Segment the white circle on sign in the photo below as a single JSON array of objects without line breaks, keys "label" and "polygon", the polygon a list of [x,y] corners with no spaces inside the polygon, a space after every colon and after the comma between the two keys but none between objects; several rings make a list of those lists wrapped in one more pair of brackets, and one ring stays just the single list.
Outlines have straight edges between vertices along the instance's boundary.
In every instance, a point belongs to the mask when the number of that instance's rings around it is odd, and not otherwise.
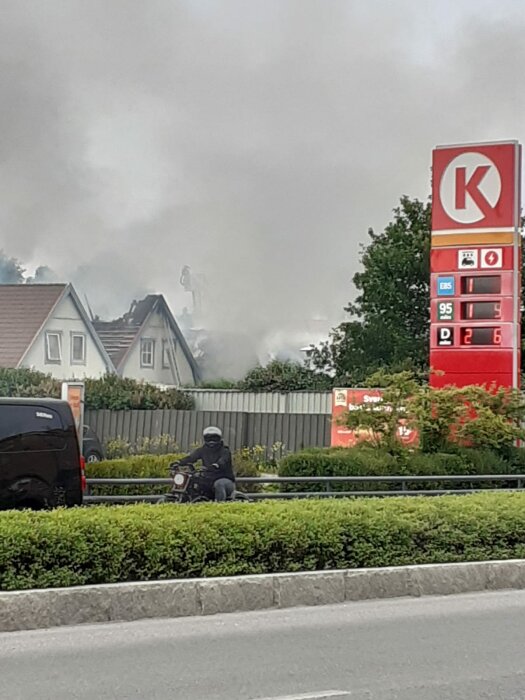
[{"label": "white circle on sign", "polygon": [[[440,200],[443,208],[448,216],[459,223],[470,224],[481,221],[486,215],[475,200],[484,199],[487,207],[494,208],[498,202],[501,194],[501,178],[497,167],[493,161],[480,153],[472,152],[467,152],[459,155],[451,161],[444,171],[440,185]],[[478,168],[488,168],[482,178]],[[460,178],[458,172],[465,168],[464,179]]]}]

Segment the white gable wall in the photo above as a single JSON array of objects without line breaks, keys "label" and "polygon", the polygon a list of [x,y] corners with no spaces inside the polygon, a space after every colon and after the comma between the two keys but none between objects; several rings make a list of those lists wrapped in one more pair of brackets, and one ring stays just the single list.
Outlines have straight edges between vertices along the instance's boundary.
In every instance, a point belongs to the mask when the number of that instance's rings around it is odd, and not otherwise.
[{"label": "white gable wall", "polygon": [[[104,376],[107,370],[105,361],[70,295],[66,295],[59,303],[34,342],[22,363],[22,367],[32,367],[36,370],[49,374],[58,379],[73,379],[96,378]],[[60,363],[46,361],[46,332],[57,332],[61,333],[62,359]],[[72,362],[71,351],[71,333],[82,333],[85,337],[85,364],[76,364]]]},{"label": "white gable wall", "polygon": [[[176,349],[175,355],[181,385],[195,385],[191,366],[186,357],[175,336],[164,324],[164,315],[156,310],[150,317],[127,357],[120,371],[121,376],[156,384],[173,385],[174,381],[170,368],[163,368],[163,341],[168,339],[170,333]],[[154,340],[154,366],[150,368],[141,366],[141,338]]]}]

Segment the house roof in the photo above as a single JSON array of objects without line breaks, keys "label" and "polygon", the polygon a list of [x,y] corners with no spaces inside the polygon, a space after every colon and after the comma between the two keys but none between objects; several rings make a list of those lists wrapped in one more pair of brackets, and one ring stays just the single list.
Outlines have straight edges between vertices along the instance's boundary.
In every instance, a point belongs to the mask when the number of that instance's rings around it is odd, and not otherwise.
[{"label": "house roof", "polygon": [[196,382],[198,380],[199,372],[197,364],[185,339],[163,296],[158,294],[150,294],[140,301],[132,303],[129,311],[120,318],[112,321],[94,320],[93,325],[116,368],[120,368],[138,339],[142,330],[155,310],[163,312],[173,333],[177,340],[192,370]]},{"label": "house roof", "polygon": [[16,285],[0,285],[0,366],[13,368],[17,367],[67,288],[66,284],[45,284],[41,285],[23,284]]},{"label": "house roof", "polygon": [[16,368],[20,365],[38,335],[60,301],[67,295],[71,297],[80,315],[106,363],[108,370],[114,372],[113,366],[109,357],[95,332],[87,315],[72,286],[68,284],[30,284],[4,285],[0,284],[0,367]]}]

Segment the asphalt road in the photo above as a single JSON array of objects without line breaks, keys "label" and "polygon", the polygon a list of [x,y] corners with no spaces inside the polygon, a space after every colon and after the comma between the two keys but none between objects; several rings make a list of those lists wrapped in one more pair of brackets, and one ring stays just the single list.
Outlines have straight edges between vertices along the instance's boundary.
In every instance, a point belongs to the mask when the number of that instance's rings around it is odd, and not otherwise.
[{"label": "asphalt road", "polygon": [[106,625],[28,632],[0,634],[0,697],[11,700],[245,700],[291,696],[324,691],[349,691],[351,700],[522,700],[525,696],[525,591],[463,596],[356,603],[338,606]]}]

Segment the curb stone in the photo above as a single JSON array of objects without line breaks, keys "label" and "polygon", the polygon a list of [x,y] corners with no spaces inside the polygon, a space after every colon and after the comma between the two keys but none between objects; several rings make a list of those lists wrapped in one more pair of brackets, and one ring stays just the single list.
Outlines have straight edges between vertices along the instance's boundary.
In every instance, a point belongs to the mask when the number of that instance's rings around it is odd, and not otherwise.
[{"label": "curb stone", "polygon": [[98,585],[69,588],[0,592],[0,632],[5,632],[97,623],[134,621],[144,619],[201,616],[225,613],[324,605],[375,599],[445,595],[525,588],[525,560],[510,560],[348,570],[274,574],[202,579],[193,579]]}]

